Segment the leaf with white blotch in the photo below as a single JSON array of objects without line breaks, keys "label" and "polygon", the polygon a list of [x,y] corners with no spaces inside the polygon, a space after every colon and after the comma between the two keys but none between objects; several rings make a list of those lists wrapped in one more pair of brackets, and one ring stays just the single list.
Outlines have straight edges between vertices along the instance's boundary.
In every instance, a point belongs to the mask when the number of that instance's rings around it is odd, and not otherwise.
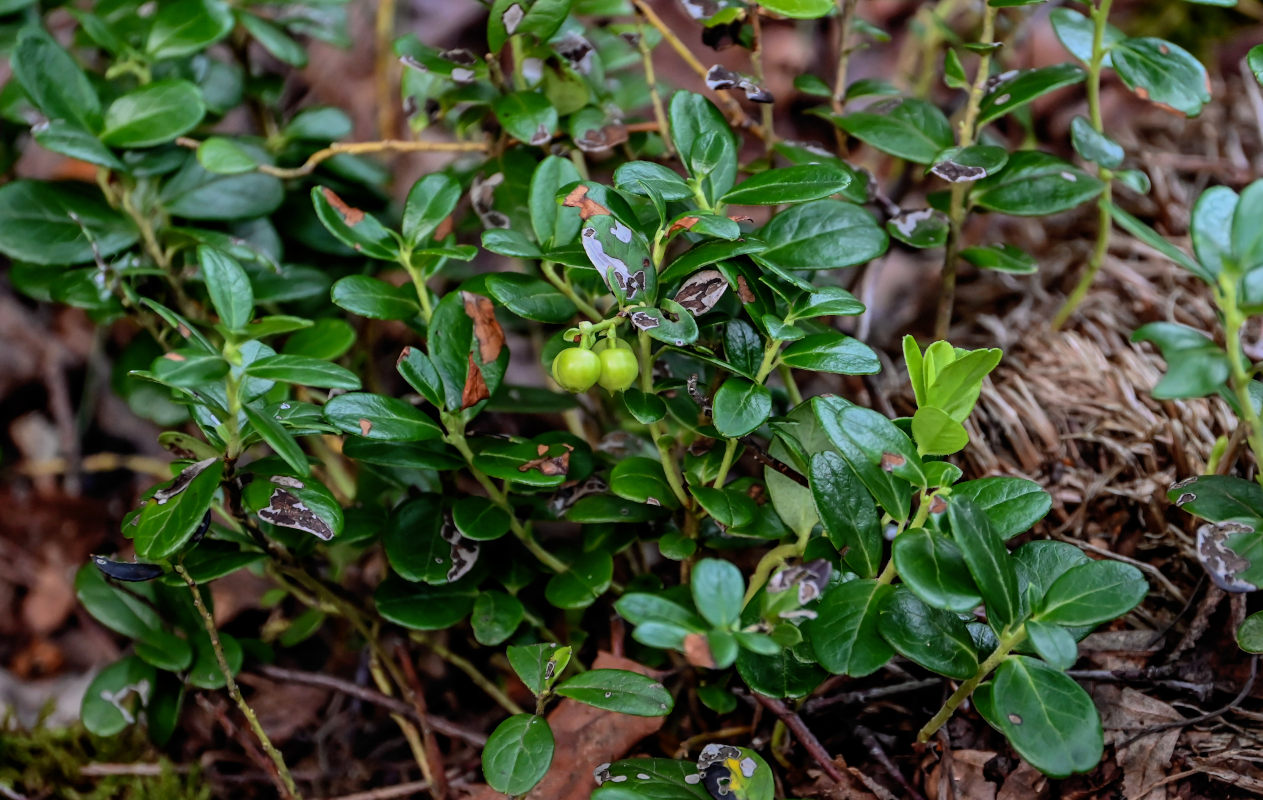
[{"label": "leaf with white blotch", "polygon": [[657,293],[657,274],[650,259],[649,244],[643,235],[620,221],[598,205],[603,213],[594,213],[584,222],[580,232],[580,241],[587,256],[621,305],[632,303],[652,303]]},{"label": "leaf with white blotch", "polygon": [[728,280],[716,269],[705,269],[693,274],[681,286],[674,298],[675,302],[682,306],[695,316],[700,316],[711,310],[723,296],[729,287]]}]

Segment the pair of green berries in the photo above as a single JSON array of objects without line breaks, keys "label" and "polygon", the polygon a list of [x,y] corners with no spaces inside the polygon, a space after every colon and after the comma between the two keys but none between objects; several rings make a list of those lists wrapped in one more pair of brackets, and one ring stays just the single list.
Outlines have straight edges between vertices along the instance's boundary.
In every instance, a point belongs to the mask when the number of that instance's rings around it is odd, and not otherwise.
[{"label": "pair of green berries", "polygon": [[625,390],[633,385],[639,373],[639,365],[635,354],[627,345],[616,339],[612,340],[606,339],[599,343],[594,350],[579,346],[566,349],[560,352],[553,361],[551,371],[553,377],[562,388],[573,393],[584,393],[597,383],[611,393]]}]

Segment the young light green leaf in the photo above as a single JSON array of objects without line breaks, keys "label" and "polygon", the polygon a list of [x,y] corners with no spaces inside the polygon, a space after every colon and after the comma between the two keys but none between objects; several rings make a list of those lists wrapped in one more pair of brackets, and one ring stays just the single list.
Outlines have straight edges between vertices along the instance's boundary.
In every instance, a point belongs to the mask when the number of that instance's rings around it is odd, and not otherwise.
[{"label": "young light green leaf", "polygon": [[977,267],[1016,274],[1032,274],[1039,271],[1035,259],[1017,247],[1009,244],[998,244],[987,246],[975,246],[966,248],[959,253],[961,258]]},{"label": "young light green leaf", "polygon": [[1133,342],[1150,342],[1158,346],[1167,362],[1167,372],[1150,392],[1156,399],[1168,399],[1211,396],[1222,390],[1226,385],[1230,371],[1228,356],[1210,337],[1198,330],[1174,322],[1151,322],[1136,330],[1131,337]]},{"label": "young light green leaf", "polygon": [[934,406],[923,406],[914,413],[911,425],[912,434],[921,455],[950,455],[960,451],[969,444],[969,437],[962,424],[954,419],[946,412]]},{"label": "young light green leaf", "polygon": [[540,695],[549,690],[560,677],[571,659],[572,649],[568,646],[560,646],[555,643],[543,643],[534,645],[518,646],[511,646],[507,649],[506,654],[511,666],[522,681],[534,694]]},{"label": "young light green leaf", "polygon": [[154,59],[166,59],[190,55],[209,46],[228,35],[234,25],[233,15],[229,4],[223,0],[171,0],[161,4],[153,20],[145,46],[145,52]]},{"label": "young light green leaf", "polygon": [[1096,130],[1085,116],[1075,116],[1071,124],[1072,143],[1076,152],[1085,159],[1106,168],[1113,169],[1121,165],[1125,154],[1123,147],[1105,134]]}]

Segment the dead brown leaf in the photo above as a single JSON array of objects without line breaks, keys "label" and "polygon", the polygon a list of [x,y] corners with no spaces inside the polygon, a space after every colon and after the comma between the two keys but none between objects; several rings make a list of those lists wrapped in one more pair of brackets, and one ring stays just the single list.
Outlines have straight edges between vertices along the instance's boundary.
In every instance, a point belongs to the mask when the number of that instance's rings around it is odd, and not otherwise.
[{"label": "dead brown leaf", "polygon": [[[1118,749],[1116,759],[1123,772],[1123,795],[1130,800],[1166,800],[1168,794],[1166,785],[1156,785],[1167,775],[1176,743],[1180,735],[1180,729],[1174,728],[1143,736]],[[1095,691],[1108,741],[1118,745],[1133,737],[1136,729],[1182,719],[1182,715],[1172,706],[1128,687],[1120,689],[1116,686],[1102,685]]]},{"label": "dead brown leaf", "polygon": [[496,361],[505,343],[505,336],[503,330],[495,316],[494,305],[489,298],[469,292],[462,292],[461,295],[465,311],[473,322],[475,340],[478,346],[480,360],[484,364]]},{"label": "dead brown leaf", "polygon": [[[986,765],[996,756],[996,752],[979,750],[952,750],[949,758],[938,762],[928,776],[926,788],[927,797],[931,800],[950,800],[954,797],[972,800],[996,800],[997,788],[984,774]],[[945,765],[949,765],[948,778],[952,784],[952,788],[945,792],[940,792],[940,786],[946,788],[942,773]]]},{"label": "dead brown leaf", "polygon": [[462,401],[461,406],[462,410],[470,407],[481,401],[490,398],[490,392],[480,369],[475,362],[471,352],[468,356],[468,367],[466,380],[462,392]]}]

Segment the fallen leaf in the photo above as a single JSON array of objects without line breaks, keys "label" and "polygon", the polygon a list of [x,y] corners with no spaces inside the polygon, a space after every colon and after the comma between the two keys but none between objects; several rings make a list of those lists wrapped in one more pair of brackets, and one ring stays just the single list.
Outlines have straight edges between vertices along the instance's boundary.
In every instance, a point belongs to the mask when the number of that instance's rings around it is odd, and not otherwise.
[{"label": "fallen leaf", "polygon": [[[555,754],[549,771],[538,785],[525,796],[526,800],[588,800],[596,786],[592,773],[597,766],[626,756],[637,742],[658,731],[664,725],[665,717],[637,717],[598,709],[567,698],[562,700],[547,718],[556,740]],[[592,665],[593,669],[609,668],[628,670],[654,678],[662,676],[637,662],[601,651]],[[484,785],[469,787],[468,800],[503,800],[503,795]]]},{"label": "fallen leaf", "polygon": [[1161,785],[1148,791],[1144,790],[1158,783],[1167,775],[1176,743],[1182,731],[1177,728],[1157,732],[1139,737],[1124,746],[1120,746],[1136,735],[1136,729],[1179,720],[1184,718],[1173,706],[1128,687],[1120,689],[1116,686],[1102,685],[1095,693],[1107,739],[1118,747],[1115,758],[1123,772],[1123,796],[1131,800],[1167,800],[1167,786]]},{"label": "fallen leaf", "polygon": [[[939,761],[929,775],[926,784],[926,795],[931,800],[952,800],[952,798],[968,798],[968,800],[996,800],[997,785],[988,780],[984,772],[986,764],[995,757],[996,752],[979,750],[952,750],[949,758]],[[943,769],[945,764],[950,764],[948,779],[953,783],[950,789],[943,780]],[[941,788],[948,789],[944,793]]]}]

